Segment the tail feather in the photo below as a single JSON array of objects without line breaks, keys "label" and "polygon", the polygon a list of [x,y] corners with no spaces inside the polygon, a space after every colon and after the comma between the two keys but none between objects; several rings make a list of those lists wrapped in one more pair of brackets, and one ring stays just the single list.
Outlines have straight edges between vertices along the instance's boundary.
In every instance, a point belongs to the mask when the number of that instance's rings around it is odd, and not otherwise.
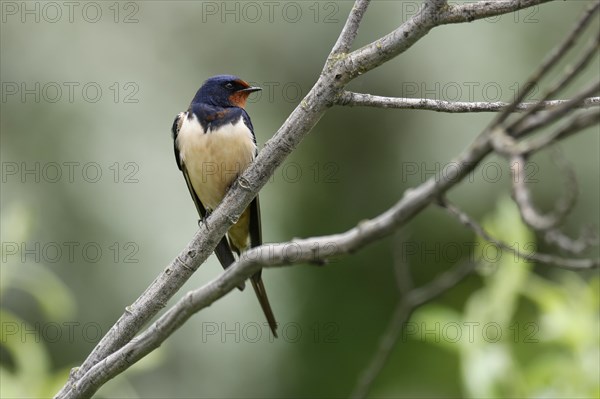
[{"label": "tail feather", "polygon": [[[234,256],[227,241],[227,237],[223,237],[218,244],[215,249],[215,253],[219,261],[224,269],[226,269],[235,262]],[[241,282],[237,287],[241,291],[243,291],[245,287],[245,283]]]},{"label": "tail feather", "polygon": [[270,328],[273,334],[276,339],[278,336],[276,331],[277,327],[277,324],[272,310],[269,302],[263,282],[261,277],[260,272],[251,277],[251,282],[262,309],[267,319]]}]

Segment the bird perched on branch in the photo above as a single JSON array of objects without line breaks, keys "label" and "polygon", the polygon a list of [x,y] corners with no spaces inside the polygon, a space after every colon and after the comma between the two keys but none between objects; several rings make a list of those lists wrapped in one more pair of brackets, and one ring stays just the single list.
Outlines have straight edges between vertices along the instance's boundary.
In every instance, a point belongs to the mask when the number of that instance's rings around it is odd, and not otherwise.
[{"label": "bird perched on branch", "polygon": [[[257,155],[257,143],[250,118],[244,108],[249,94],[262,89],[252,86],[240,78],[230,75],[219,75],[207,79],[197,92],[186,112],[179,113],[175,119],[172,128],[175,155],[178,167],[182,172],[193,200],[202,219],[217,207],[236,178],[244,171]],[[223,268],[229,267],[234,261],[233,251],[239,255],[245,250],[262,244],[259,198],[258,195],[244,211],[237,222],[231,226],[225,237],[224,236],[214,250]],[[276,323],[259,270],[251,278],[251,282],[271,330],[276,338]]]}]

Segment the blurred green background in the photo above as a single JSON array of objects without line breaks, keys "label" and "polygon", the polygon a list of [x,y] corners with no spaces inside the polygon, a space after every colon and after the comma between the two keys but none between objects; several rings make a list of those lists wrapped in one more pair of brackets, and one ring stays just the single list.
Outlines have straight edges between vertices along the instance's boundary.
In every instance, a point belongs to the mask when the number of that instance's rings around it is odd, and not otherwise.
[{"label": "blurred green background", "polygon": [[[260,144],[269,139],[315,81],[351,7],[352,1],[253,2],[151,1],[125,2],[3,2],[0,29],[2,226],[0,378],[2,398],[49,397],[63,384],[70,368],[80,364],[101,336],[188,242],[196,230],[197,215],[173,156],[170,127],[175,114],[186,109],[197,88],[211,75],[230,72],[266,89],[247,104]],[[599,397],[599,273],[576,273],[516,261],[508,254],[485,255],[486,246],[441,210],[428,209],[396,234],[326,267],[300,266],[265,271],[264,280],[280,326],[281,339],[271,340],[253,292],[234,292],[198,314],[150,356],[105,385],[97,397],[256,398],[347,397],[370,360],[398,300],[393,264],[408,261],[418,285],[460,262],[480,262],[480,271],[415,314],[369,394],[373,397]],[[492,114],[455,115],[430,112],[337,107],[328,112],[261,192],[264,239],[273,242],[342,231],[389,208],[409,188],[423,182],[465,148],[492,118]],[[510,101],[527,77],[591,1],[560,1],[497,18],[436,28],[405,54],[351,83],[351,90],[372,94],[468,101]],[[502,158],[490,158],[449,195],[504,240],[530,251],[533,245],[552,251],[521,225],[510,195],[509,167]],[[580,199],[565,229],[576,236],[583,225],[599,226],[599,130],[594,126],[560,145],[579,178]],[[373,1],[356,39],[356,48],[379,38],[413,15],[419,1]],[[540,208],[549,210],[563,190],[549,151],[532,158],[530,183]],[[204,284],[222,271],[213,256],[176,296]],[[562,98],[600,75],[598,57]],[[541,87],[529,99],[541,98]]]}]

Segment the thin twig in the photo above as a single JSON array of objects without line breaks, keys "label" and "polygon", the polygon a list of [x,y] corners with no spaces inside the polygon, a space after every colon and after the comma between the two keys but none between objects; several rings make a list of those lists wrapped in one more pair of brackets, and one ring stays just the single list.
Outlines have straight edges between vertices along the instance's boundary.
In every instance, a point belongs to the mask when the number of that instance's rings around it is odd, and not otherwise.
[{"label": "thin twig", "polygon": [[446,210],[451,215],[455,217],[464,225],[469,228],[479,236],[497,247],[497,248],[509,251],[518,257],[524,260],[535,261],[542,264],[552,265],[563,268],[577,271],[596,268],[600,267],[600,259],[577,259],[565,258],[548,254],[534,252],[530,253],[524,253],[501,241],[496,239],[486,232],[481,225],[458,208],[449,203],[447,200],[444,199],[439,202],[440,207]]},{"label": "thin twig", "polygon": [[[565,194],[556,205],[554,213],[546,215],[541,215],[534,205],[529,192],[525,183],[525,176],[521,165],[513,164],[511,169],[513,173],[521,171],[513,176],[514,197],[523,221],[529,226],[535,230],[544,232],[544,241],[554,245],[563,250],[573,254],[580,254],[591,246],[598,245],[597,237],[593,235],[591,231],[584,230],[576,240],[569,237],[557,227],[572,209],[576,203],[579,191],[576,176],[572,167],[557,148],[554,154],[555,163],[561,170],[565,177]],[[517,163],[521,163],[524,158],[516,155]]]},{"label": "thin twig", "polygon": [[[337,105],[348,106],[364,106],[382,108],[407,109],[425,110],[432,111],[450,113],[497,112],[507,108],[512,103],[500,102],[459,102],[421,98],[403,98],[385,97],[361,93],[345,91],[341,95],[337,100]],[[521,112],[539,106],[539,109],[552,109],[567,102],[569,100],[552,100],[554,101],[536,102],[529,102],[521,103],[514,107],[513,112]],[[582,104],[578,105],[578,108],[588,108],[600,106],[600,97],[592,97],[584,100]]]},{"label": "thin twig", "polygon": [[513,111],[515,107],[525,99],[545,74],[549,72],[568,51],[574,46],[584,30],[594,19],[594,15],[600,8],[600,2],[596,2],[587,9],[571,31],[563,41],[557,46],[551,52],[542,62],[536,71],[530,77],[525,84],[523,89],[519,94],[511,106],[503,110],[492,122],[492,126],[496,126],[502,124]]},{"label": "thin twig", "polygon": [[596,36],[592,43],[590,44],[574,67],[570,66],[566,67],[566,72],[556,84],[548,90],[539,103],[535,106],[529,109],[519,118],[508,127],[508,130],[518,130],[520,125],[530,116],[542,109],[542,103],[548,100],[558,93],[570,83],[588,65],[590,61],[594,59],[597,54],[598,49],[600,45],[600,35],[596,33]]},{"label": "thin twig", "polygon": [[[420,287],[410,290],[405,296],[401,297],[397,304],[386,329],[381,337],[377,351],[367,366],[362,373],[350,397],[354,399],[366,398],[375,380],[387,363],[396,344],[411,315],[415,309],[427,303],[458,285],[462,281],[475,269],[477,263],[473,262],[464,262],[443,273],[430,282]],[[403,268],[407,268],[408,264],[404,264]]]},{"label": "thin twig", "polygon": [[350,49],[357,35],[360,24],[365,13],[370,3],[370,0],[357,0],[354,5],[339,36],[337,41],[331,50],[330,57],[343,53],[347,53]]},{"label": "thin twig", "polygon": [[414,309],[406,301],[400,300],[395,307],[387,327],[379,339],[379,343],[376,351],[366,368],[362,372],[350,396],[353,399],[359,399],[366,398],[375,380],[387,363],[396,344]]},{"label": "thin twig", "polygon": [[596,81],[585,88],[564,103],[559,105],[555,108],[542,113],[538,113],[530,116],[520,124],[516,126],[512,126],[507,129],[508,134],[514,137],[520,137],[526,134],[542,128],[558,120],[565,115],[580,107],[583,102],[587,99],[600,91],[600,81]]},{"label": "thin twig", "polygon": [[511,153],[511,155],[521,154],[526,156],[545,148],[559,141],[567,138],[582,130],[598,124],[600,121],[600,110],[596,110],[584,113],[583,113],[572,118],[560,128],[550,133],[542,135],[517,143]]},{"label": "thin twig", "polygon": [[526,184],[527,179],[525,174],[526,166],[525,158],[521,156],[514,156],[510,162],[510,166],[512,177],[513,197],[517,205],[523,221],[529,226],[536,230],[541,231],[552,229],[559,223],[560,219],[556,216],[552,214],[544,215],[537,211],[533,204],[531,194]]},{"label": "thin twig", "polygon": [[550,244],[554,245],[562,250],[572,254],[579,255],[590,248],[599,245],[600,243],[596,229],[593,229],[589,226],[581,230],[579,237],[575,239],[571,238],[557,228],[546,232],[543,239]]}]

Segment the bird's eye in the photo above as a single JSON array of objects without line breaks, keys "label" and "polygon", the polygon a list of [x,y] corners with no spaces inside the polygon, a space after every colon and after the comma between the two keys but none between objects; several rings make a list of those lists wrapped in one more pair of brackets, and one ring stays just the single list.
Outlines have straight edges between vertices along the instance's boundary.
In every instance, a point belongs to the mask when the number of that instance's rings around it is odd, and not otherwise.
[{"label": "bird's eye", "polygon": [[226,83],[225,86],[225,88],[230,89],[234,88],[233,87],[233,84],[231,83]]}]

